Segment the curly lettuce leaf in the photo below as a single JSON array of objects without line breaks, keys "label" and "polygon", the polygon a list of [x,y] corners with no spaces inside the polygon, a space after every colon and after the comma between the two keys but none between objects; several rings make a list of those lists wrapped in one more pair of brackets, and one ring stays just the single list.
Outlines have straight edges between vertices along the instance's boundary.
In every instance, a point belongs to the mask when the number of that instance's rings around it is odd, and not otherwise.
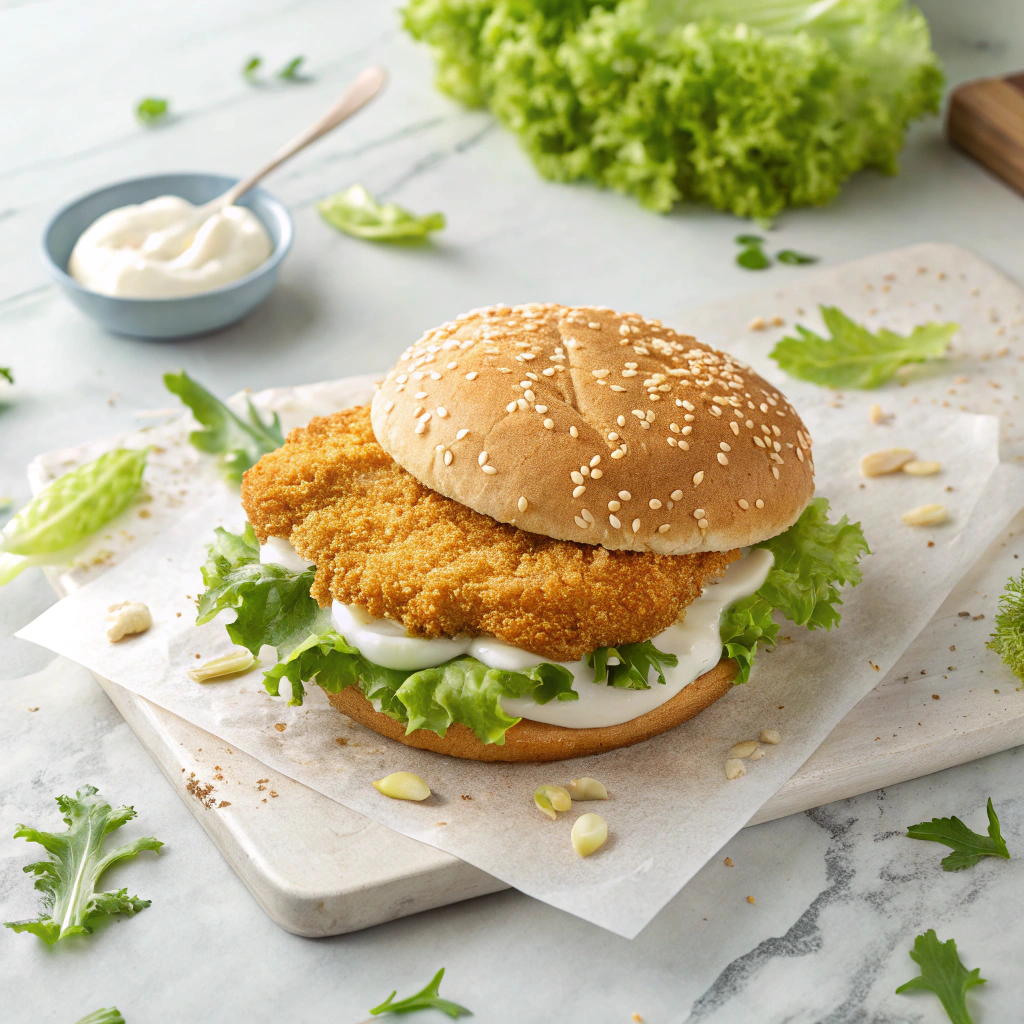
[{"label": "curly lettuce leaf", "polygon": [[113,809],[92,785],[78,790],[74,798],[62,795],[56,798],[68,830],[62,832],[46,832],[18,824],[14,837],[41,844],[51,859],[27,865],[23,870],[35,876],[35,888],[43,894],[40,899],[44,909],[38,919],[4,923],[15,932],[31,932],[50,945],[71,935],[91,933],[93,924],[101,917],[121,913],[133,914],[150,905],[150,901],[128,896],[126,889],[104,892],[97,891],[99,879],[108,868],[120,861],[134,858],[144,850],[158,851],[164,843],[152,837],[140,838],[108,852],[104,850],[106,836],[137,816],[130,805]]},{"label": "curly lettuce leaf", "polygon": [[124,1017],[116,1007],[102,1008],[95,1011],[80,1019],[76,1024],[125,1024]]},{"label": "curly lettuce leaf", "polygon": [[987,837],[975,832],[967,827],[958,817],[940,818],[910,826],[907,833],[908,838],[937,842],[949,847],[954,851],[941,861],[942,870],[956,871],[974,866],[983,856],[992,856],[1010,860],[1010,854],[1001,833],[1000,823],[993,806],[991,798],[988,799],[987,808],[989,824]]},{"label": "curly lettuce leaf", "polygon": [[437,61],[437,87],[470,106],[488,106],[497,120],[513,131],[543,177],[558,181],[589,180],[634,196],[647,208],[665,212],[679,201],[707,203],[745,217],[768,221],[787,206],[827,204],[851,174],[868,166],[893,174],[909,122],[938,110],[943,80],[922,13],[898,0],[576,0],[408,0],[403,11],[406,31],[430,47]]},{"label": "curly lettuce leaf", "polygon": [[149,448],[136,449],[116,449],[55,479],[40,492],[6,524],[0,536],[0,553],[24,556],[43,556],[55,554],[77,546],[127,508],[139,490]]},{"label": "curly lettuce leaf", "polygon": [[428,729],[443,737],[451,724],[460,723],[470,728],[481,742],[503,745],[505,732],[521,720],[506,714],[501,704],[501,697],[528,697],[541,704],[553,700],[577,700],[571,672],[561,666],[545,662],[521,673],[491,669],[469,656],[456,658],[438,667],[409,672],[384,668],[371,662],[332,629],[309,637],[284,661],[265,673],[265,685],[270,695],[279,696],[281,679],[287,679],[291,687],[290,705],[302,705],[305,682],[314,682],[329,693],[336,693],[351,685],[358,685],[375,709],[406,725],[408,734],[418,729]]},{"label": "curly lettuce leaf", "polygon": [[[594,669],[594,683],[606,682],[608,686],[637,690],[650,689],[648,680],[652,667],[656,673],[659,684],[665,685],[664,667],[678,665],[678,656],[658,650],[650,640],[638,643],[599,648],[587,656],[587,664]],[[609,658],[618,659],[618,664],[609,664]]]},{"label": "curly lettuce leaf", "polygon": [[190,441],[197,451],[217,455],[223,476],[231,483],[240,484],[243,473],[263,455],[275,450],[285,443],[278,415],[274,414],[268,423],[263,421],[250,399],[246,398],[247,409],[244,417],[240,416],[186,373],[182,372],[164,374],[165,387],[182,400],[203,428],[190,433]]},{"label": "curly lettuce leaf", "polygon": [[234,609],[237,618],[225,627],[233,642],[247,649],[256,657],[264,644],[277,648],[279,658],[285,658],[309,636],[330,626],[329,609],[321,609],[310,593],[315,573],[313,568],[298,573],[277,564],[261,564],[259,544],[250,523],[241,534],[234,534],[223,528],[218,528],[201,573],[206,590],[197,599],[197,625],[205,624],[225,609]]},{"label": "curly lettuce leaf", "polygon": [[862,556],[870,552],[859,523],[850,523],[845,515],[835,524],[828,522],[829,502],[824,497],[812,500],[795,524],[782,534],[756,546],[766,548],[773,553],[774,563],[764,583],[755,594],[736,603],[723,615],[720,626],[724,655],[735,659],[740,667],[736,683],[748,682],[758,644],[774,645],[778,629],[771,616],[776,608],[797,625],[829,630],[840,621],[840,587],[847,584],[855,586],[863,579],[858,563]]},{"label": "curly lettuce leaf", "polygon": [[439,996],[439,986],[446,970],[442,967],[422,990],[409,997],[397,1001],[393,1000],[398,990],[392,991],[385,1001],[370,1010],[370,1014],[374,1016],[386,1013],[402,1014],[427,1009],[437,1009],[454,1019],[462,1015],[472,1016],[471,1010]]},{"label": "curly lettuce leaf", "polygon": [[436,212],[420,216],[414,214],[394,203],[380,204],[362,184],[355,184],[346,189],[319,201],[315,206],[325,221],[343,232],[363,239],[375,241],[405,241],[425,239],[430,233],[444,228],[446,223],[444,213]]},{"label": "curly lettuce leaf", "polygon": [[787,336],[780,340],[770,354],[782,370],[794,377],[833,388],[873,389],[885,383],[903,366],[943,358],[953,337],[960,328],[956,323],[929,323],[915,327],[909,335],[904,336],[883,328],[874,333],[849,318],[835,306],[820,306],[820,312],[831,337],[825,338],[798,324],[798,337]]},{"label": "curly lettuce leaf", "polygon": [[1008,578],[1003,593],[1000,597],[995,622],[995,632],[991,634],[985,647],[996,652],[1011,671],[1024,683],[1024,571],[1020,576]]},{"label": "curly lettuce leaf", "polygon": [[955,941],[950,939],[943,943],[939,941],[934,930],[930,928],[926,933],[917,936],[909,955],[920,967],[921,974],[897,988],[894,992],[901,994],[915,990],[930,991],[937,995],[952,1024],[973,1024],[966,1003],[966,993],[970,988],[986,983],[986,979],[981,979],[979,967],[968,972],[960,960]]}]

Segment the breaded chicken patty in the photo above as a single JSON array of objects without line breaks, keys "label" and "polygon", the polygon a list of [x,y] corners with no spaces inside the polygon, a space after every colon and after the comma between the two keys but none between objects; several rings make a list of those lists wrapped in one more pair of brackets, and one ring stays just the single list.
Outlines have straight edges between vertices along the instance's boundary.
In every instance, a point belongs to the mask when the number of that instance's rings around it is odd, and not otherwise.
[{"label": "breaded chicken patty", "polygon": [[545,537],[504,524],[428,489],[395,463],[374,438],[367,406],[313,419],[308,426],[291,431],[284,446],[261,459],[242,479],[242,504],[261,542],[272,536],[288,539],[300,555],[317,565],[312,595],[324,607],[334,599],[403,624],[410,634],[430,638],[487,635],[554,661],[576,661],[597,648],[649,640],[670,626],[739,553],[705,552],[678,556],[622,551]]}]

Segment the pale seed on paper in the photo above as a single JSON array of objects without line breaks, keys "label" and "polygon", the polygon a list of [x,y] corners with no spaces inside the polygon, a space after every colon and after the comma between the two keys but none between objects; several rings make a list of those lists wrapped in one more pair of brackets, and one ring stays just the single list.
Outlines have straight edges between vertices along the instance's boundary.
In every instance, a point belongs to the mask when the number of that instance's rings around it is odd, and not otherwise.
[{"label": "pale seed on paper", "polygon": [[737,758],[744,759],[750,757],[758,747],[757,741],[751,740],[739,742],[732,747],[729,753],[730,758]]},{"label": "pale seed on paper", "polygon": [[759,746],[751,755],[750,753],[748,760],[751,761],[757,761],[764,757],[765,753],[764,749]]},{"label": "pale seed on paper", "polygon": [[427,799],[431,794],[431,790],[425,781],[415,773],[407,772],[397,772],[371,783],[378,791],[389,798],[402,800],[421,801]]},{"label": "pale seed on paper", "polygon": [[911,460],[901,467],[903,472],[915,476],[924,476],[933,475],[941,471],[941,463],[937,461],[919,460]]},{"label": "pale seed on paper", "polygon": [[106,636],[109,641],[116,642],[129,635],[140,634],[149,629],[152,624],[152,616],[146,604],[132,601],[110,606],[108,610]]},{"label": "pale seed on paper", "polygon": [[737,758],[730,758],[725,763],[725,772],[727,780],[733,780],[745,774],[746,770],[742,760]]},{"label": "pale seed on paper", "polygon": [[565,787],[573,801],[608,800],[608,794],[605,786],[597,780],[591,777],[582,777],[572,781]]},{"label": "pale seed on paper", "polygon": [[947,512],[945,506],[940,504],[929,503],[907,511],[901,517],[902,521],[908,526],[929,526],[939,524],[947,520]]},{"label": "pale seed on paper", "polygon": [[209,661],[195,668],[188,670],[188,676],[195,682],[204,683],[238,673],[247,671],[256,665],[259,661],[246,649],[241,648],[229,654]]},{"label": "pale seed on paper", "polygon": [[895,472],[914,459],[914,452],[908,449],[900,448],[890,448],[877,451],[864,456],[860,462],[860,473],[866,477],[874,477]]},{"label": "pale seed on paper", "polygon": [[600,816],[593,813],[587,813],[579,817],[574,824],[571,833],[571,842],[574,850],[580,857],[586,857],[592,854],[604,844],[608,835],[607,822]]},{"label": "pale seed on paper", "polygon": [[771,729],[763,729],[759,738],[762,743],[774,745],[781,743],[781,735],[777,730]]}]

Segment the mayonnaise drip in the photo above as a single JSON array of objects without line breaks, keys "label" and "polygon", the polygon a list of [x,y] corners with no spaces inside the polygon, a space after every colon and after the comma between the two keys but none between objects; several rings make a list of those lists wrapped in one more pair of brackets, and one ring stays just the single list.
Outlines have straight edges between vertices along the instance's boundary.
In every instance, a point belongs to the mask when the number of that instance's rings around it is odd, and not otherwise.
[{"label": "mayonnaise drip", "polygon": [[[664,686],[651,676],[648,690],[619,689],[593,682],[593,671],[585,660],[562,664],[573,673],[578,702],[552,701],[542,706],[528,698],[502,698],[502,705],[509,715],[569,728],[602,727],[625,723],[660,706],[718,663],[723,652],[719,629],[721,614],[738,601],[758,591],[775,560],[767,549],[752,549],[728,567],[724,578],[707,586],[700,597],[687,607],[684,621],[674,624],[652,640],[657,649],[678,656],[678,665],[666,669]],[[426,639],[409,636],[401,625],[391,620],[374,618],[357,606],[333,602],[332,619],[336,629],[370,661],[387,668],[410,671],[437,666],[466,653],[491,668],[520,672],[550,660],[506,644],[493,637]],[[275,562],[301,572],[311,564],[299,556],[287,539],[271,537],[261,549],[261,562]]]},{"label": "mayonnaise drip", "polygon": [[271,255],[273,247],[265,226],[247,207],[229,206],[203,219],[195,205],[178,196],[163,196],[143,203],[115,209],[98,218],[77,240],[70,258],[67,272],[87,289],[107,295],[135,298],[168,298],[192,295],[218,288],[250,273]]}]

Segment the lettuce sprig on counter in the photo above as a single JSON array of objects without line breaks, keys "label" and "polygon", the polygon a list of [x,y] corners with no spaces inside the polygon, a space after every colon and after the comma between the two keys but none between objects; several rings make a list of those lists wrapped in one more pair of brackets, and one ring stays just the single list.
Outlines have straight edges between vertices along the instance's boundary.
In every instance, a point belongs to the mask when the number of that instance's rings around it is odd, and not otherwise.
[{"label": "lettuce sprig on counter", "polygon": [[863,579],[857,562],[870,551],[859,524],[849,522],[845,515],[835,524],[828,522],[829,504],[826,498],[815,498],[808,506],[795,524],[783,533],[756,546],[770,550],[775,561],[764,583],[756,593],[734,604],[722,617],[721,630],[724,653],[739,664],[738,684],[748,681],[758,644],[774,646],[779,627],[772,616],[777,609],[789,620],[810,629],[823,628],[827,631],[839,622],[840,587],[848,583],[855,586]]},{"label": "lettuce sprig on counter", "polygon": [[[573,673],[560,664],[542,663],[522,672],[492,669],[466,654],[438,666],[412,671],[389,669],[369,661],[333,627],[329,608],[321,608],[310,593],[315,570],[296,572],[276,564],[261,564],[259,544],[250,524],[238,535],[219,527],[202,571],[206,589],[198,599],[198,624],[208,622],[223,610],[234,610],[236,618],[226,626],[231,639],[257,656],[264,645],[275,647],[279,662],[264,674],[267,691],[278,697],[286,684],[291,704],[302,705],[306,683],[314,682],[330,694],[356,685],[376,709],[406,726],[407,732],[425,728],[443,737],[452,723],[467,725],[483,743],[503,744],[506,731],[520,721],[503,710],[502,698],[528,698],[538,703],[578,700]],[[816,498],[791,529],[764,544],[775,555],[775,564],[758,593],[735,604],[722,618],[723,655],[737,659],[740,669],[737,682],[748,680],[758,642],[773,644],[779,627],[771,618],[776,608],[797,624],[829,629],[838,621],[839,585],[860,582],[857,560],[868,548],[859,527],[843,518],[836,525],[828,522],[828,501]],[[630,689],[651,689],[651,672],[660,686],[666,683],[664,670],[679,660],[647,641],[597,649],[586,658],[597,684]]]}]

